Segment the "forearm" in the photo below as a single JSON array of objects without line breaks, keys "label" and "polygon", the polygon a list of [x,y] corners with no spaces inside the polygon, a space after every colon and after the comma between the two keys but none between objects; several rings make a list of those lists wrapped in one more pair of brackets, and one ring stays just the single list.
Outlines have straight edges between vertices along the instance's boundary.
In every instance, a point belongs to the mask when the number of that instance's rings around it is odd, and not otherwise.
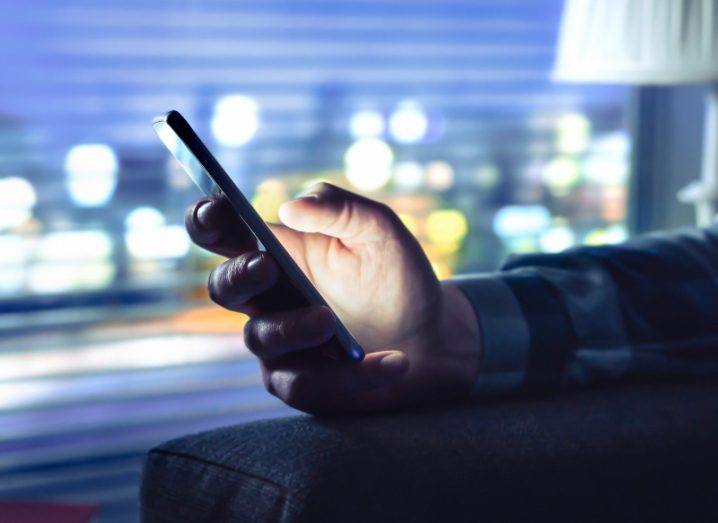
[{"label": "forearm", "polygon": [[484,349],[477,385],[477,392],[495,392],[588,383],[633,374],[718,372],[718,236],[714,229],[647,236],[616,246],[579,248],[561,254],[523,256],[511,261],[499,272],[484,276],[465,278],[457,282],[473,305],[479,320]]}]

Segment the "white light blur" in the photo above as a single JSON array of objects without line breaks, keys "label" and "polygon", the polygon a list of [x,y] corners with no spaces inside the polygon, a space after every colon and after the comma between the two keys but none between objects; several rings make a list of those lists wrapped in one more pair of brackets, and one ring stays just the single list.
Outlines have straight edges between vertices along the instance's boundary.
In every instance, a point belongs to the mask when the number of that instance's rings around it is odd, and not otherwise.
[{"label": "white light blur", "polygon": [[185,256],[188,252],[190,247],[190,240],[183,226],[177,225],[165,225],[156,227],[129,229],[125,234],[125,241],[127,249],[132,257],[139,260],[154,260],[178,258]]},{"label": "white light blur", "polygon": [[554,253],[563,251],[573,246],[576,240],[574,232],[568,226],[557,226],[549,229],[540,236],[539,243],[541,250],[548,253]]},{"label": "white light blur", "polygon": [[[106,343],[99,345],[19,352],[0,353],[0,382],[33,379],[58,375],[91,373],[122,369],[145,368],[174,365],[186,365],[200,362],[235,359],[248,354],[236,337],[230,337],[223,343],[217,343],[216,336],[210,344],[206,336],[165,336]],[[0,405],[4,406],[3,399],[0,398]]]},{"label": "white light blur", "polygon": [[385,123],[383,115],[379,112],[374,110],[361,110],[353,114],[349,123],[349,128],[351,136],[356,139],[367,138],[377,138],[381,136],[385,129]]},{"label": "white light blur", "polygon": [[424,169],[420,163],[411,161],[397,163],[394,169],[393,179],[396,186],[403,189],[412,190],[419,188],[422,184],[424,179]]},{"label": "white light blur", "polygon": [[592,142],[590,149],[592,153],[598,153],[611,155],[626,158],[630,152],[631,144],[629,133],[625,131],[619,130],[596,137]]},{"label": "white light blur", "polygon": [[259,128],[259,107],[255,99],[242,95],[230,95],[222,98],[216,103],[211,123],[211,131],[221,145],[232,147],[245,145],[253,138]]},{"label": "white light blur", "polygon": [[25,265],[29,259],[30,255],[30,248],[27,240],[21,236],[12,234],[2,234],[0,237],[0,294],[5,295],[12,295],[17,293],[24,287],[25,279]]},{"label": "white light blur", "polygon": [[596,138],[591,145],[585,165],[586,178],[592,182],[605,185],[620,185],[626,183],[629,175],[630,138],[625,131],[617,131]]},{"label": "white light blur", "polygon": [[446,190],[452,186],[454,181],[454,172],[452,167],[448,162],[442,161],[435,161],[426,165],[426,185],[430,188],[437,191],[442,191]]},{"label": "white light blur", "polygon": [[566,154],[577,154],[585,151],[589,144],[591,124],[589,120],[581,113],[571,113],[561,116],[557,122],[556,139],[556,146],[559,151]]},{"label": "white light blur", "polygon": [[549,211],[546,207],[539,205],[512,205],[501,208],[496,214],[493,221],[493,230],[500,237],[529,236],[539,234],[549,227],[551,220],[551,216]]},{"label": "white light blur", "polygon": [[41,238],[37,246],[36,256],[38,260],[51,262],[56,261],[87,260],[99,260],[111,258],[113,248],[112,239],[107,232],[100,230],[83,230],[81,231],[64,231],[50,233]]},{"label": "white light blur", "polygon": [[68,292],[76,290],[95,289],[107,287],[113,280],[116,269],[113,263],[107,259],[85,262],[46,262],[36,263],[29,267],[27,278],[27,285],[30,291],[39,294],[48,294]]},{"label": "white light blur", "polygon": [[389,130],[391,135],[397,142],[408,144],[420,142],[426,137],[429,127],[429,120],[427,115],[423,108],[418,103],[411,101],[404,101],[398,105],[396,109],[391,115],[389,121]]},{"label": "white light blur", "polygon": [[627,180],[629,171],[627,162],[621,158],[609,157],[596,155],[592,155],[587,158],[585,166],[585,171],[587,179],[595,183],[607,185],[623,185]]},{"label": "white light blur", "polygon": [[559,196],[568,194],[570,188],[579,183],[580,179],[579,167],[576,161],[568,157],[556,157],[543,167],[542,176],[544,182],[552,192]]},{"label": "white light blur", "polygon": [[129,212],[124,222],[125,228],[129,230],[133,229],[154,228],[163,226],[166,222],[165,218],[161,211],[153,207],[147,206],[140,206]]},{"label": "white light blur", "polygon": [[359,190],[371,191],[379,189],[387,184],[392,174],[393,153],[390,147],[383,141],[376,139],[362,139],[351,145],[345,154],[344,159],[347,180]]},{"label": "white light blur", "polygon": [[19,265],[26,263],[29,258],[29,248],[28,241],[20,235],[10,234],[2,234],[0,237],[0,266]]},{"label": "white light blur", "polygon": [[115,153],[112,148],[104,144],[81,144],[73,147],[69,150],[65,158],[66,186],[68,193],[75,204],[81,207],[98,207],[107,203],[113,196],[117,183],[118,162]]},{"label": "white light blur", "polygon": [[21,225],[27,221],[32,217],[32,211],[37,202],[37,196],[35,190],[30,182],[22,177],[14,177],[0,178],[0,230],[7,229]]}]

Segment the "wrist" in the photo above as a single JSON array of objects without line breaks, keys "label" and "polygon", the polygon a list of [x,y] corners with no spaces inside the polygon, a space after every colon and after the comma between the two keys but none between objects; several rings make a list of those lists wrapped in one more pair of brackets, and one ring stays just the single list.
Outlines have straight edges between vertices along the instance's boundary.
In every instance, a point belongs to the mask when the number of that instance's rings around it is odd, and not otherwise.
[{"label": "wrist", "polygon": [[467,392],[472,390],[477,379],[482,353],[481,332],[479,322],[473,307],[467,298],[454,282],[444,280],[441,284],[442,290],[442,304],[440,332],[441,342],[445,354],[456,362],[455,372],[457,380]]}]

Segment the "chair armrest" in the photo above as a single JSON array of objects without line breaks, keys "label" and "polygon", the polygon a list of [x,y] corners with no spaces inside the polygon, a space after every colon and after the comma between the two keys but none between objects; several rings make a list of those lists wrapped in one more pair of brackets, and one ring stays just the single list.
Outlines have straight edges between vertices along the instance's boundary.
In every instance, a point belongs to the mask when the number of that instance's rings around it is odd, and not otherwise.
[{"label": "chair armrest", "polygon": [[688,382],[638,383],[550,396],[482,401],[420,411],[336,419],[319,419],[301,415],[223,428],[170,441],[150,451],[145,466],[141,497],[143,519],[147,522],[174,521],[502,521],[551,520],[568,521],[705,520],[718,515],[718,379],[704,379]]}]

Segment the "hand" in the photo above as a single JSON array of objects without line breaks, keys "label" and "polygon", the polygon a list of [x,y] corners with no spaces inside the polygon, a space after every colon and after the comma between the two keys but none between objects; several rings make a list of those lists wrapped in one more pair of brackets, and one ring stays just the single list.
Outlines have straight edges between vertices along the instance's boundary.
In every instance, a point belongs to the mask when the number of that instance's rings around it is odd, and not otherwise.
[{"label": "hand", "polygon": [[212,271],[208,284],[210,297],[224,308],[249,314],[244,338],[249,349],[260,358],[264,383],[268,391],[293,407],[312,413],[325,413],[393,408],[421,401],[441,400],[468,394],[477,375],[479,360],[479,329],[475,315],[465,296],[451,283],[440,284],[418,242],[387,206],[323,182],[280,208],[280,218],[284,225],[271,225],[271,229],[367,353],[362,363],[305,357],[307,350],[328,341],[333,335],[334,319],[329,308],[287,303],[287,283],[270,254],[258,252],[256,241],[225,200],[200,200],[188,208],[185,223],[194,243],[230,259]]}]

